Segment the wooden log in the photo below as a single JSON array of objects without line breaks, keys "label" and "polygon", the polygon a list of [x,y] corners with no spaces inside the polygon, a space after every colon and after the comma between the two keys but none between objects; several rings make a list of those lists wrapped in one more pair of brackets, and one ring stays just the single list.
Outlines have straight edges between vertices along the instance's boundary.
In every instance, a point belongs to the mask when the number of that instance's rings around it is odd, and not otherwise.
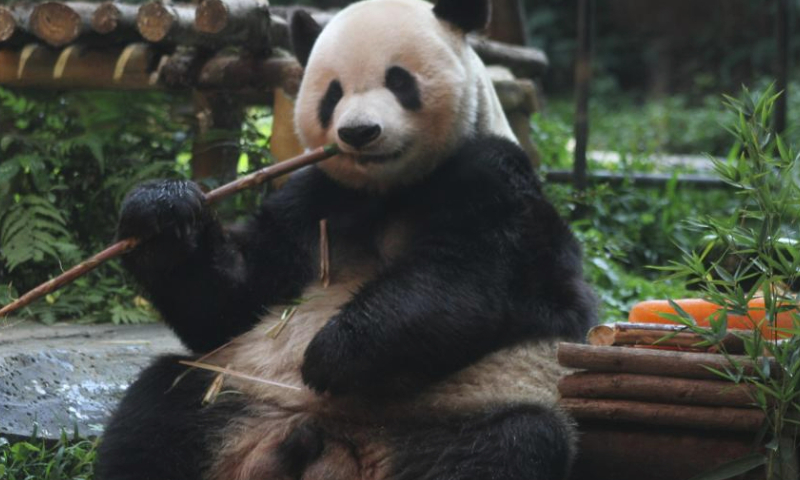
[{"label": "wooden log", "polygon": [[99,34],[106,35],[123,33],[130,37],[130,32],[136,32],[136,27],[138,11],[137,7],[132,5],[111,1],[107,1],[100,4],[95,10],[92,15],[91,24],[92,29]]},{"label": "wooden log", "polygon": [[689,379],[633,374],[617,373],[580,372],[563,377],[559,382],[558,387],[560,395],[565,398],[587,398],[632,400],[658,403],[755,408],[752,395],[752,391],[747,385],[718,380]]},{"label": "wooden log", "polygon": [[4,42],[10,39],[18,29],[17,18],[11,7],[0,6],[0,42]]},{"label": "wooden log", "polygon": [[722,345],[726,352],[736,354],[744,353],[744,343],[741,337],[749,332],[745,330],[728,333],[718,345],[702,345],[706,342],[700,335],[691,332],[681,325],[655,324],[638,324],[623,322],[618,323],[599,325],[591,329],[587,335],[587,341],[590,345],[601,346],[641,346],[678,349],[690,351],[704,351],[717,352]]},{"label": "wooden log", "polygon": [[59,47],[72,43],[81,35],[90,31],[91,18],[95,8],[95,4],[79,2],[73,2],[67,3],[51,1],[36,4],[31,13],[28,24],[31,31],[35,36],[52,46]]},{"label": "wooden log", "polygon": [[160,1],[152,1],[141,6],[138,10],[136,22],[139,33],[147,40],[154,43],[163,42],[169,42],[185,44],[192,44],[197,42],[188,41],[197,35],[193,33],[194,17],[194,10],[191,6],[167,4]]},{"label": "wooden log", "polygon": [[267,0],[202,0],[198,6],[195,15],[194,26],[196,31],[210,36],[218,42],[224,39],[224,43],[240,46],[252,52],[263,53],[269,49],[270,15]]},{"label": "wooden log", "polygon": [[572,415],[580,424],[582,420],[632,423],[643,425],[677,427],[734,432],[757,432],[762,426],[765,419],[764,413],[757,409],[687,405],[680,405],[622,400],[574,398],[562,398],[559,402],[560,407]]},{"label": "wooden log", "polygon": [[[598,478],[620,480],[663,480],[690,479],[727,462],[741,458],[753,452],[753,433],[726,432],[723,436],[718,432],[706,432],[698,430],[670,428],[647,428],[614,424],[595,424],[587,425],[582,423],[579,428],[577,455],[571,475],[569,480],[582,480]],[[748,474],[734,478],[738,480],[764,480],[764,468],[758,468]]]},{"label": "wooden log", "polygon": [[[632,373],[683,378],[721,379],[716,373],[709,371],[707,367],[723,371],[731,366],[724,355],[716,354],[668,351],[660,350],[593,346],[570,343],[560,343],[557,356],[560,364],[567,367],[592,371],[618,373]],[[752,362],[747,356],[729,355],[731,359],[742,366],[745,374],[751,374],[756,371]],[[771,371],[776,373],[777,369],[772,365]]]}]

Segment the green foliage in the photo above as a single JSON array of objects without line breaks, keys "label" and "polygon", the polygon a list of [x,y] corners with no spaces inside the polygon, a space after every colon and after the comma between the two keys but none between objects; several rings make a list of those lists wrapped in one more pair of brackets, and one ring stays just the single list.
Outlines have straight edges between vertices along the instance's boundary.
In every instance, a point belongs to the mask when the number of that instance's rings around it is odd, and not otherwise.
[{"label": "green foliage", "polygon": [[[0,280],[0,301],[4,304],[58,272],[101,249],[113,239],[119,205],[126,192],[134,185],[147,178],[186,176],[188,169],[173,160],[188,147],[185,129],[171,109],[175,98],[161,94],[138,94],[134,103],[126,93],[21,94],[0,88]],[[29,306],[22,314],[50,323],[62,318],[128,323],[154,320],[152,310],[136,296],[117,266],[114,276],[93,272],[69,288],[48,296],[45,301]]]},{"label": "green foliage", "polygon": [[[694,222],[694,226],[713,240],[702,252],[685,251],[682,260],[662,269],[675,277],[697,284],[706,299],[723,308],[710,319],[710,328],[699,328],[690,317],[679,310],[676,319],[710,343],[717,345],[727,332],[728,314],[747,315],[755,325],[748,303],[758,295],[763,296],[765,320],[773,327],[779,315],[790,311],[795,327],[766,333],[754,328],[752,335],[742,336],[752,369],[746,369],[744,363],[730,356],[730,367],[717,373],[730,381],[746,383],[754,387],[754,402],[765,412],[767,420],[762,433],[766,454],[767,476],[768,480],[796,478],[797,474],[786,460],[797,447],[792,432],[799,424],[800,412],[800,318],[796,312],[799,295],[791,290],[800,275],[800,247],[796,240],[800,231],[800,155],[779,136],[775,135],[768,127],[777,95],[771,87],[761,95],[752,95],[747,89],[743,100],[727,97],[725,102],[736,120],[728,127],[740,146],[738,153],[729,160],[715,162],[716,172],[736,189],[739,205],[729,218],[706,217]],[[718,472],[712,472],[702,478],[721,478]]]},{"label": "green foliage", "polygon": [[49,444],[43,440],[36,440],[11,442],[0,436],[0,480],[90,480],[93,476],[93,466],[96,455],[97,441],[82,439],[78,437],[68,438],[64,432],[55,444]]}]

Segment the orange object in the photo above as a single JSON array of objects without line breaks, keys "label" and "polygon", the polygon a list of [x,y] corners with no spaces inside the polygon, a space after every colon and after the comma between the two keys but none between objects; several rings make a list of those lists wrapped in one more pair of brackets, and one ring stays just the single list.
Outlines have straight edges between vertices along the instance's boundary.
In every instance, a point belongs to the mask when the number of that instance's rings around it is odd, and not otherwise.
[{"label": "orange object", "polygon": [[[664,317],[660,314],[668,314],[677,315],[676,311],[667,300],[647,300],[633,306],[629,315],[629,321],[633,323],[647,323],[674,324],[674,321]],[[749,302],[749,316],[728,314],[728,329],[749,329],[760,328],[764,336],[771,337],[772,327],[766,319],[766,315],[763,298],[755,298]],[[679,299],[673,301],[694,319],[699,326],[709,326],[709,318],[722,307],[702,299]],[[778,329],[789,329],[795,327],[792,316],[798,311],[790,310],[779,313],[776,323]],[[789,336],[785,333],[779,333],[780,336]]]}]

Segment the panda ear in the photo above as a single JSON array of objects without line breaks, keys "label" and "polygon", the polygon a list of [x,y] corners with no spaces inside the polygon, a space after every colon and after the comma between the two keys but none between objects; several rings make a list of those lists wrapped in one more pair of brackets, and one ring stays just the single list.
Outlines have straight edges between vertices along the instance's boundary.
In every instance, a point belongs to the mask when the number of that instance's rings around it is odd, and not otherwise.
[{"label": "panda ear", "polygon": [[438,0],[433,10],[434,14],[442,20],[452,23],[466,33],[474,30],[478,30],[484,28],[488,24],[491,10],[491,0]]},{"label": "panda ear", "polygon": [[322,28],[312,17],[308,12],[298,9],[293,12],[290,21],[290,34],[292,47],[296,57],[301,65],[306,66],[313,46],[322,29]]}]

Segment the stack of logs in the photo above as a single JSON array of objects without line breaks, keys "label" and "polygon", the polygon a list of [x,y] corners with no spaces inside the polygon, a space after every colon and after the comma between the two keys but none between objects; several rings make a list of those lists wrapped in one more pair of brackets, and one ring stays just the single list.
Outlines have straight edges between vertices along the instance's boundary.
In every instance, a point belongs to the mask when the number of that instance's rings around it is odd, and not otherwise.
[{"label": "stack of logs", "polygon": [[[285,7],[268,7],[266,0],[202,0],[195,4],[177,4],[154,1],[137,6],[114,2],[95,3],[46,1],[38,4],[22,3],[0,7],[0,84],[16,86],[144,89],[158,87],[182,88],[187,87],[241,89],[252,87],[263,90],[277,85],[295,91],[302,71],[294,61],[279,53],[290,49],[286,18],[291,10]],[[486,62],[503,64],[520,77],[532,79],[539,78],[547,66],[547,58],[541,51],[494,42],[478,37],[471,37],[470,42]],[[314,18],[323,25],[332,16],[331,12],[313,11]]]},{"label": "stack of logs", "polygon": [[[745,356],[703,352],[702,339],[690,333],[677,333],[677,327],[643,324],[602,325],[589,333],[589,345],[564,343],[559,346],[558,357],[560,365],[579,370],[564,377],[559,384],[560,405],[578,421],[580,433],[580,451],[574,479],[593,478],[596,472],[603,472],[605,478],[626,479],[689,479],[718,465],[752,454],[756,437],[764,422],[764,414],[754,403],[751,390],[747,385],[724,381],[714,370],[725,372],[731,359],[744,367],[746,373],[757,367]],[[732,335],[726,341],[733,352],[742,347],[739,337]],[[757,470],[739,478],[753,479],[763,478],[763,471]]]}]

